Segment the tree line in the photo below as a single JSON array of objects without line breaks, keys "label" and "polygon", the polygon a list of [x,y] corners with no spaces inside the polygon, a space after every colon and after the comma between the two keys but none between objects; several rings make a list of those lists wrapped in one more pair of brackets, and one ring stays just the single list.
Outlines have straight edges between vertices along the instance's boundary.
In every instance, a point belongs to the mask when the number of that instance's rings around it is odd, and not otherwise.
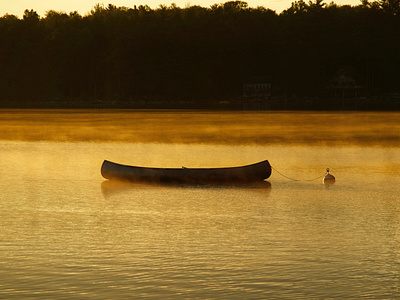
[{"label": "tree line", "polygon": [[321,0],[306,2],[299,0],[279,14],[265,7],[251,8],[246,2],[234,1],[213,5],[208,8],[197,6],[181,8],[173,4],[169,6],[161,5],[156,9],[141,5],[134,8],[96,5],[88,15],[82,16],[76,12],[67,13],[50,10],[42,18],[33,10],[25,10],[22,18],[7,14],[0,18],[0,105],[11,104],[18,106],[43,102],[54,103],[80,103],[89,106],[94,103],[112,103],[123,106],[142,101],[180,101],[209,102],[229,99],[240,96],[243,83],[255,76],[269,76],[275,95],[325,96],[327,82],[340,66],[347,65],[356,68],[363,77],[370,96],[400,91],[400,0],[363,1],[357,6],[326,4]]}]

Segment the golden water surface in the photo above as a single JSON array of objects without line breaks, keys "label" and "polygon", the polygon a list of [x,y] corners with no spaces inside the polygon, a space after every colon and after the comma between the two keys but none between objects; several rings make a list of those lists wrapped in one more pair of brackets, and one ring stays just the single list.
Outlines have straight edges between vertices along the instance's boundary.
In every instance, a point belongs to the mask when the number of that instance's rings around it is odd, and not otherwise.
[{"label": "golden water surface", "polygon": [[[338,299],[395,299],[400,297],[400,134],[400,113],[255,112],[55,110],[0,110],[0,190],[0,299]],[[268,159],[274,169],[266,185],[172,185],[126,184],[105,181],[99,173],[103,159],[134,165],[169,167],[200,167],[241,165]],[[336,177],[336,184],[324,185],[321,178],[328,166]],[[290,180],[276,172],[297,180]]]}]

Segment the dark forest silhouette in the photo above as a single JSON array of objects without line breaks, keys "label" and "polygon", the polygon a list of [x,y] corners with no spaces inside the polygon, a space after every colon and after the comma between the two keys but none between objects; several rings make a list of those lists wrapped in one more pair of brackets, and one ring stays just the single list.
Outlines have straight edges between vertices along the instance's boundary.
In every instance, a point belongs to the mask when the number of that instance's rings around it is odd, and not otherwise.
[{"label": "dark forest silhouette", "polygon": [[8,14],[0,18],[0,106],[33,106],[40,103],[64,106],[69,104],[90,107],[111,105],[125,107],[148,101],[166,103],[191,101],[198,104],[210,103],[236,98],[241,95],[243,82],[254,76],[267,76],[271,79],[273,94],[279,96],[295,95],[301,97],[327,97],[326,87],[330,77],[342,66],[350,66],[363,75],[368,97],[378,97],[400,91],[400,2],[396,0],[363,1],[357,6],[326,4],[319,0],[307,3],[301,0],[292,3],[291,7],[279,14],[264,7],[250,8],[246,2],[236,1],[213,5],[209,8],[194,6],[184,8],[160,5],[157,9],[141,6],[132,8],[96,5],[88,15],[82,16],[75,12],[69,13],[49,11],[42,18],[33,10],[26,10],[22,19]]}]

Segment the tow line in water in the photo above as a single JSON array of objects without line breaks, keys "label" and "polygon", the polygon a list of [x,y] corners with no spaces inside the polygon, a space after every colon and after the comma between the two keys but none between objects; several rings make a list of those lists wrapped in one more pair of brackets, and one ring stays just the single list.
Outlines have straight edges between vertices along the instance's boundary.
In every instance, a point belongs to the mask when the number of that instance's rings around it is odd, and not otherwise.
[{"label": "tow line in water", "polygon": [[271,166],[271,170],[272,169],[279,174],[284,177],[292,181],[314,181],[319,179],[324,178],[323,181],[325,183],[334,183],[335,181],[335,177],[331,174],[329,173],[331,169],[327,168],[325,173],[321,176],[311,179],[297,179],[289,177],[285,175],[280,172],[275,168]]}]

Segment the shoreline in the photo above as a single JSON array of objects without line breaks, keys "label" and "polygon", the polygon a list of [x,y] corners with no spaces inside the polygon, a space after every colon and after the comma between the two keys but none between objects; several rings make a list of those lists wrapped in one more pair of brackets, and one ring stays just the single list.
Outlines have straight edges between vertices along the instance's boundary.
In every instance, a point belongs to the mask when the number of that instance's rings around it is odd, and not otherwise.
[{"label": "shoreline", "polygon": [[305,110],[314,111],[400,111],[400,98],[396,97],[383,97],[356,99],[334,98],[306,97],[274,97],[270,99],[246,99],[240,98],[228,100],[216,101],[167,101],[153,100],[127,101],[93,100],[70,99],[47,101],[34,101],[32,100],[20,102],[16,101],[4,101],[0,102],[0,109],[147,109],[151,110],[155,109],[200,110],[240,110],[273,111],[282,110],[303,111]]}]

